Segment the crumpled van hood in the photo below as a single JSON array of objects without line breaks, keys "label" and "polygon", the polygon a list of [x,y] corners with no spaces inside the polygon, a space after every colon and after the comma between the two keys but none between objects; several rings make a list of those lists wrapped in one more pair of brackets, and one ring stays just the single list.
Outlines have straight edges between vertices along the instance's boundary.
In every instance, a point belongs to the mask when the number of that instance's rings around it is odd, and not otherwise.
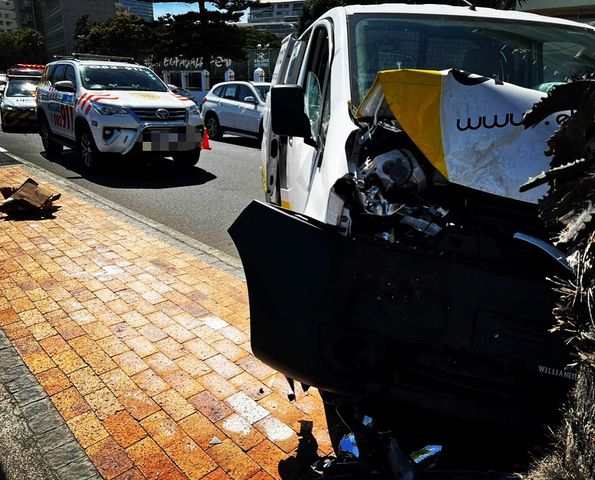
[{"label": "crumpled van hood", "polygon": [[523,114],[543,97],[545,93],[488,78],[453,70],[438,71],[402,69],[398,70],[381,71],[356,112],[357,118],[394,118],[400,126],[437,170],[450,182],[497,195],[533,203],[543,196],[546,186],[520,194],[519,187],[529,179],[547,169],[549,162],[544,153],[546,141],[568,115],[559,112],[550,116],[531,129],[525,129],[522,125]]}]

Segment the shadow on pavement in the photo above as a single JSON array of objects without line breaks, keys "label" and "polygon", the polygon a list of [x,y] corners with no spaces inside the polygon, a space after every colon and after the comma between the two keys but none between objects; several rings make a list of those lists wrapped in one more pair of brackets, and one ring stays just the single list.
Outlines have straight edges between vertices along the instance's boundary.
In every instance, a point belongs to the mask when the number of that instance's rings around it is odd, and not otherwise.
[{"label": "shadow on pavement", "polygon": [[25,134],[38,133],[38,129],[37,125],[32,126],[12,127],[2,125],[2,130],[4,133],[15,134]]},{"label": "shadow on pavement", "polygon": [[[0,216],[0,221],[39,221],[52,220],[57,217],[53,213],[59,209],[58,207],[52,212],[43,213],[29,212],[1,214],[5,216]],[[1,480],[1,475],[0,479]]]},{"label": "shadow on pavement", "polygon": [[[222,137],[213,142],[219,142],[239,146],[256,149],[261,149],[261,144],[259,140],[252,138],[224,134]],[[211,138],[211,144],[213,141]]]},{"label": "shadow on pavement", "polygon": [[278,468],[279,474],[282,480],[299,479],[309,479],[320,478],[311,470],[311,465],[315,463],[320,458],[317,453],[318,448],[318,444],[312,433],[313,422],[310,421],[300,420],[300,432],[298,433],[299,441],[295,456],[289,458],[280,462]]},{"label": "shadow on pavement", "polygon": [[149,158],[135,157],[107,157],[104,164],[96,171],[89,172],[84,169],[76,152],[69,150],[64,150],[61,154],[48,156],[45,152],[41,152],[42,156],[50,161],[60,165],[78,175],[65,176],[68,180],[84,178],[98,185],[114,188],[126,188],[155,189],[201,185],[218,178],[213,174],[200,168],[200,159],[197,166],[191,167],[181,167],[172,160],[158,157]]}]

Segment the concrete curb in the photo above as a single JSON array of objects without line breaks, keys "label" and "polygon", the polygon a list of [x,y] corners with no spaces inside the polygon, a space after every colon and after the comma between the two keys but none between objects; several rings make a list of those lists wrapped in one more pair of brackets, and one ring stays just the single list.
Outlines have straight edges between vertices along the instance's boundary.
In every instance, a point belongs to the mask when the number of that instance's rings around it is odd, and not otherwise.
[{"label": "concrete curb", "polygon": [[1,468],[0,477],[4,474],[6,480],[73,480],[99,480],[101,477],[83,449],[78,443],[46,393],[24,363],[10,341],[0,328],[0,407],[0,452]]}]

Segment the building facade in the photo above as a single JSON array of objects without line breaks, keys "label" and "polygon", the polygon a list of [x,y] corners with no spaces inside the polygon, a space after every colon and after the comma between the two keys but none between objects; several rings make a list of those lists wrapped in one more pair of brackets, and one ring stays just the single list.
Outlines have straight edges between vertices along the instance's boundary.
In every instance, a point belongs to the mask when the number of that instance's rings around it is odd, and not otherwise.
[{"label": "building facade", "polygon": [[0,0],[0,32],[6,32],[17,28],[16,9],[14,0]]},{"label": "building facade", "polygon": [[523,5],[518,8],[519,10],[567,19],[591,24],[595,26],[595,2],[592,0],[527,0]]},{"label": "building facade", "polygon": [[33,0],[20,0],[15,3],[16,18],[17,28],[21,29],[26,28],[34,28],[36,27],[34,11]]},{"label": "building facade", "polygon": [[89,22],[104,21],[116,13],[115,0],[35,0],[36,28],[45,36],[48,56],[71,54],[74,50],[76,43],[74,32],[77,20],[83,15],[89,15]]},{"label": "building facade", "polygon": [[116,0],[116,4],[119,4],[123,10],[127,13],[132,14],[138,16],[142,18],[147,22],[151,22],[154,20],[153,5],[153,0]]},{"label": "building facade", "polygon": [[260,0],[259,4],[250,7],[247,27],[262,31],[267,31],[273,33],[282,38],[295,31],[299,21],[299,17],[305,1],[303,0],[292,1],[282,0]]}]

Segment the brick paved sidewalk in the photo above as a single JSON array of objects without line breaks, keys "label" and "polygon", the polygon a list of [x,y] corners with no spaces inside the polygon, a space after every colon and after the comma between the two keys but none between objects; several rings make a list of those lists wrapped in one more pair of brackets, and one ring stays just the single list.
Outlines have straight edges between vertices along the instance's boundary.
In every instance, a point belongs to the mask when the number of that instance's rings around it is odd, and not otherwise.
[{"label": "brick paved sidewalk", "polygon": [[[331,452],[321,401],[316,392],[300,393],[296,402],[287,401],[288,388],[282,376],[258,361],[250,352],[248,332],[249,314],[245,282],[192,254],[183,251],[73,194],[63,193],[55,218],[42,220],[0,220],[0,327],[41,385],[101,475],[108,479],[251,479],[280,478],[279,465],[293,465],[301,426],[311,424],[319,455]],[[0,167],[0,186],[17,186],[30,175],[21,167]],[[38,176],[32,175],[40,184],[52,186]]]}]

